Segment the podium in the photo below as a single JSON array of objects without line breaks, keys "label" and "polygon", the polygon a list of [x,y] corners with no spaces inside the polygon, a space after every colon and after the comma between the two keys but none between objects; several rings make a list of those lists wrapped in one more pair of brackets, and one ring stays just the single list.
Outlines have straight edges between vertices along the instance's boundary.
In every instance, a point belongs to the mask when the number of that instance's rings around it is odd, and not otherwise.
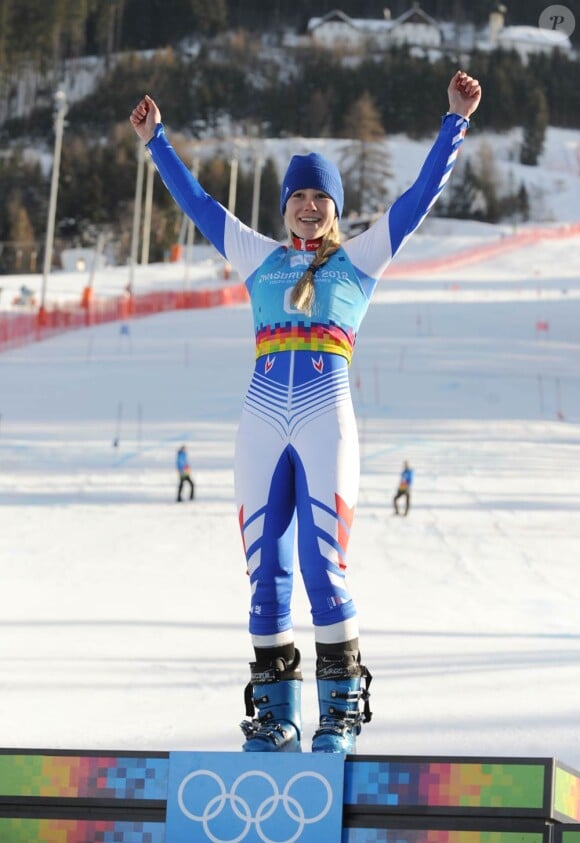
[{"label": "podium", "polygon": [[206,840],[216,843],[491,843],[580,843],[580,773],[555,758],[406,756],[365,756],[224,752],[122,752],[0,749],[0,841],[8,843],[189,843]]}]

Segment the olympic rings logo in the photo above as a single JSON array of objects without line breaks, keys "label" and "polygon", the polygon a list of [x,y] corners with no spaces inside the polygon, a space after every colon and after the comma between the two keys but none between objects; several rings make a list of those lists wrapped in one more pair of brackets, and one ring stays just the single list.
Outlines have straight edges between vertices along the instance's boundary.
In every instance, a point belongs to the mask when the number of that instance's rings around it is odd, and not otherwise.
[{"label": "olympic rings logo", "polygon": [[[207,839],[215,843],[240,843],[247,838],[255,841],[255,836],[247,837],[253,826],[259,839],[265,843],[294,843],[299,840],[306,826],[314,824],[322,820],[329,813],[333,800],[332,789],[327,779],[322,775],[314,771],[300,772],[291,777],[281,793],[276,781],[271,775],[259,770],[246,771],[237,777],[228,792],[222,777],[210,770],[199,770],[188,774],[181,783],[178,792],[178,804],[181,811],[188,819],[202,824]],[[185,790],[192,781],[200,777],[207,777],[216,783],[219,792],[208,800],[202,813],[195,813],[185,805]],[[291,794],[293,788],[301,779],[313,779],[308,793],[317,781],[322,788],[321,793],[324,804],[318,814],[307,818],[304,808],[296,797]],[[261,826],[275,814],[281,804],[288,818],[297,824],[296,831],[284,840],[269,838]],[[272,790],[272,795],[265,797],[253,814],[249,802],[237,792],[241,784],[252,777],[264,779]],[[241,832],[235,837],[224,839],[212,832],[210,825],[222,812],[228,803],[233,814],[243,825]]]}]

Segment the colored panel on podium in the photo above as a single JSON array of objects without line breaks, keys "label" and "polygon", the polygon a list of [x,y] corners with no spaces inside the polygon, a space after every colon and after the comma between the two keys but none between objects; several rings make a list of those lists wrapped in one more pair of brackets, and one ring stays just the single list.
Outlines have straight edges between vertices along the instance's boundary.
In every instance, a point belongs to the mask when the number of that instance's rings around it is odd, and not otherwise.
[{"label": "colored panel on podium", "polygon": [[556,762],[554,774],[554,784],[553,815],[557,820],[580,822],[580,774],[576,771],[563,765],[559,762]]},{"label": "colored panel on podium", "polygon": [[345,777],[345,806],[368,813],[431,814],[464,814],[524,816],[549,816],[551,765],[551,759],[484,759],[351,756],[347,758]]},{"label": "colored panel on podium", "polygon": [[566,824],[562,824],[554,826],[553,838],[552,843],[580,843],[580,825]]},{"label": "colored panel on podium", "polygon": [[222,843],[253,843],[257,841],[304,843],[449,843],[580,843],[580,773],[551,758],[480,758],[396,756],[349,756],[302,753],[181,752],[167,753],[0,749],[0,843],[181,843],[201,839]]},{"label": "colored panel on podium", "polygon": [[147,822],[143,823],[122,821],[66,819],[0,818],[0,840],[12,843],[165,843],[165,826],[163,822]]},{"label": "colored panel on podium", "polygon": [[0,803],[18,797],[25,798],[127,800],[165,800],[167,795],[168,754],[134,754],[64,753],[17,752],[1,751],[0,756]]},{"label": "colored panel on podium", "polygon": [[387,827],[377,825],[375,817],[356,827],[344,828],[341,843],[550,843],[550,827],[537,820],[533,825],[521,826],[506,823],[502,826],[497,823],[486,827],[485,823],[462,825],[458,817],[445,825],[421,824],[417,822],[411,827],[400,827],[395,823],[396,818],[391,818],[392,823]]},{"label": "colored panel on podium", "polygon": [[209,839],[215,843],[253,843],[257,841],[299,841],[303,843],[317,843],[340,840],[342,827],[344,770],[344,756],[329,754],[281,753],[171,752],[166,823],[166,836],[168,843]]}]

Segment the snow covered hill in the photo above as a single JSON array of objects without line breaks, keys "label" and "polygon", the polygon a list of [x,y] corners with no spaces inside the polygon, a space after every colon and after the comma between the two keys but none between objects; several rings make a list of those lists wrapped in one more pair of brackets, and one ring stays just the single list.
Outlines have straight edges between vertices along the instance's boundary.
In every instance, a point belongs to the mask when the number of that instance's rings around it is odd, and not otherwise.
[{"label": "snow covered hill", "polygon": [[[577,238],[544,241],[464,267],[398,276],[396,264],[381,285],[362,328],[351,372],[362,451],[362,486],[350,551],[350,582],[359,607],[363,656],[373,674],[373,721],[360,736],[359,751],[377,753],[555,756],[580,767],[580,569],[580,285]],[[116,324],[83,330],[0,354],[0,556],[3,602],[0,655],[0,746],[236,750],[251,651],[246,631],[248,588],[233,498],[232,458],[235,429],[253,358],[250,309],[241,307],[183,312],[129,322],[129,331]],[[315,725],[314,646],[303,588],[297,580],[294,607],[298,643],[304,653],[305,744]],[[392,518],[390,502],[403,458],[417,470],[414,506],[408,519]],[[175,450],[187,443],[199,494],[195,503],[176,505]],[[433,220],[404,255],[406,260],[451,247],[445,221]],[[165,272],[184,273],[180,265],[143,270],[142,283],[157,283]],[[457,235],[463,248],[482,239],[468,227]],[[50,278],[55,292],[64,279]]]}]

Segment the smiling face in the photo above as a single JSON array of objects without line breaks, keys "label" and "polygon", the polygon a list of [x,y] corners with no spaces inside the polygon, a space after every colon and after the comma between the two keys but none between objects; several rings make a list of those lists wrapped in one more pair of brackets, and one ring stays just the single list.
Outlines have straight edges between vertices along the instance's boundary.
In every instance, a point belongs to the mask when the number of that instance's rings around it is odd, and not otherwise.
[{"label": "smiling face", "polygon": [[325,193],[317,189],[300,189],[291,194],[287,201],[285,213],[285,221],[288,228],[298,237],[302,239],[313,240],[326,236],[332,227],[336,214],[335,202]]}]

